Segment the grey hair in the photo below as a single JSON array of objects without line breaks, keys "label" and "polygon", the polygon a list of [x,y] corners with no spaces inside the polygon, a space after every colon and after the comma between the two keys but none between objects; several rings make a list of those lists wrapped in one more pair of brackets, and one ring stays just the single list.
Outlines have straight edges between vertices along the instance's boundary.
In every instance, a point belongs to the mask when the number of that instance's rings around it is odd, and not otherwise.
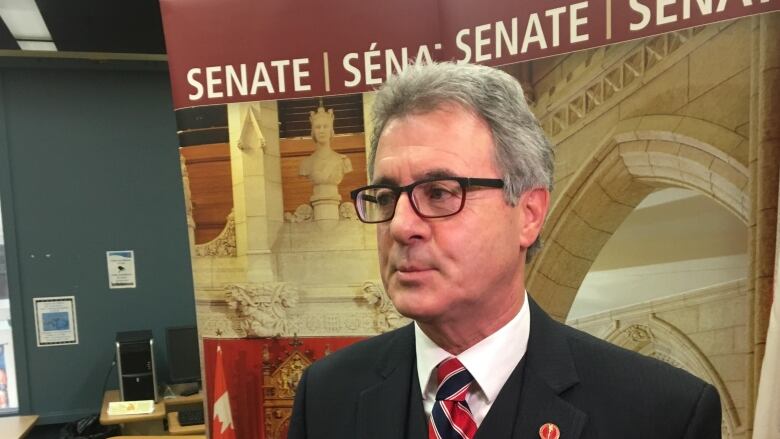
[{"label": "grey hair", "polygon": [[[411,115],[429,113],[447,104],[455,104],[473,113],[486,122],[492,132],[495,148],[494,161],[504,180],[504,192],[507,203],[515,205],[520,195],[531,188],[542,187],[552,191],[554,154],[552,147],[535,116],[531,112],[526,102],[522,88],[515,78],[500,70],[484,66],[446,62],[440,63],[407,65],[403,71],[387,80],[378,91],[373,108],[373,129],[368,167],[369,177],[373,178],[374,167],[379,139],[387,124],[392,120]],[[541,242],[539,237],[527,251],[527,262],[541,246]]]}]

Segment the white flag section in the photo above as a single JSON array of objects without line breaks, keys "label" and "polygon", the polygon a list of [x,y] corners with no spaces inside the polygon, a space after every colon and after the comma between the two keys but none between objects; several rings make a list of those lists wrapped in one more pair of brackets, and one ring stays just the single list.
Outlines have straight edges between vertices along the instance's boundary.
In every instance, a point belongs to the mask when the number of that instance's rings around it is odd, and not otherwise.
[{"label": "white flag section", "polygon": [[770,316],[766,341],[766,348],[761,371],[758,396],[756,406],[754,424],[753,439],[780,439],[780,295],[778,291],[780,287],[780,221],[776,240],[776,249],[774,279],[774,296]]},{"label": "white flag section", "polygon": [[[228,428],[233,429],[232,415],[230,407],[230,403],[228,393],[224,392],[216,401],[214,405],[214,420],[219,422],[220,427],[218,432],[223,435]],[[219,425],[215,421],[215,426]]]},{"label": "white flag section", "polygon": [[213,408],[212,439],[235,439],[236,436],[233,423],[227,384],[224,369],[224,363],[222,353],[221,346],[217,347],[215,372],[214,375],[214,394],[215,402]]}]

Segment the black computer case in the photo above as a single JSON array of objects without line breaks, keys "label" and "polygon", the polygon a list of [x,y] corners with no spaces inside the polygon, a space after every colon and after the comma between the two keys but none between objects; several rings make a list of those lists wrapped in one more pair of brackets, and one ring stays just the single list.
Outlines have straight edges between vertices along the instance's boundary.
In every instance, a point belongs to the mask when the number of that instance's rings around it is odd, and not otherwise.
[{"label": "black computer case", "polygon": [[154,345],[152,331],[148,330],[137,331],[117,332],[116,337],[116,349],[117,367],[121,400],[126,401],[131,400],[159,400],[154,357]]}]

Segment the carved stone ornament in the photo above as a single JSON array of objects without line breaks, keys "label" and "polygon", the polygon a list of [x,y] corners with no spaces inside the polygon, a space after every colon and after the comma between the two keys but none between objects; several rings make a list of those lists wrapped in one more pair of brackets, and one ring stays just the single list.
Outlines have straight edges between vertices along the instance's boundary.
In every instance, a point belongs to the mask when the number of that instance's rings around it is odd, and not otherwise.
[{"label": "carved stone ornament", "polygon": [[297,288],[287,283],[267,283],[263,284],[231,284],[224,287],[227,291],[226,298],[229,307],[235,310],[239,318],[241,328],[245,331],[248,336],[267,336],[291,334],[296,331],[299,325],[296,319],[291,315],[290,311],[297,306],[300,294]]},{"label": "carved stone ornament", "polygon": [[247,112],[244,121],[241,133],[237,142],[237,147],[241,150],[247,152],[262,149],[266,147],[266,141],[260,128],[259,117],[256,110],[252,107],[250,107]]},{"label": "carved stone ornament", "polygon": [[294,351],[271,376],[272,376],[273,389],[275,390],[274,398],[287,398],[292,399],[295,395],[295,391],[305,369],[311,364],[311,360],[307,358],[300,352]]},{"label": "carved stone ornament", "polygon": [[[265,415],[265,438],[270,439],[282,439],[286,436],[285,432],[289,426],[295,391],[305,370],[313,361],[300,351],[295,350],[276,367],[271,362],[264,358],[263,367],[263,387]],[[264,349],[264,355],[267,350],[267,345]]]},{"label": "carved stone ornament", "polygon": [[285,212],[284,217],[286,222],[296,223],[307,222],[312,221],[313,217],[313,207],[308,204],[302,204],[297,207],[294,213]]},{"label": "carved stone ornament", "polygon": [[[645,39],[633,50],[611,69],[607,70],[580,92],[562,102],[550,105],[545,113],[540,116],[540,122],[545,132],[552,137],[556,136],[591,115],[597,113],[597,109],[602,108],[610,102],[614,102],[630,90],[631,84],[643,81],[649,70],[677,52],[685,53],[682,47],[690,48],[697,46],[684,44],[698,34],[703,29],[699,27],[666,33],[658,36]],[[556,88],[552,88],[549,93],[554,94]]]},{"label": "carved stone ornament", "polygon": [[354,204],[350,202],[343,202],[339,208],[340,218],[350,220],[356,220],[358,219]]},{"label": "carved stone ornament", "polygon": [[395,308],[382,286],[375,282],[366,281],[361,288],[363,298],[371,305],[375,307],[375,329],[381,333],[404,326],[411,321],[400,314]]},{"label": "carved stone ornament", "polygon": [[213,256],[234,257],[237,255],[236,236],[234,212],[232,210],[227,218],[225,227],[215,239],[206,243],[195,245],[195,256],[205,257],[206,256]]},{"label": "carved stone ornament", "polygon": [[635,324],[629,327],[624,331],[627,336],[632,340],[636,342],[646,342],[650,341],[652,337],[649,327],[642,325]]}]

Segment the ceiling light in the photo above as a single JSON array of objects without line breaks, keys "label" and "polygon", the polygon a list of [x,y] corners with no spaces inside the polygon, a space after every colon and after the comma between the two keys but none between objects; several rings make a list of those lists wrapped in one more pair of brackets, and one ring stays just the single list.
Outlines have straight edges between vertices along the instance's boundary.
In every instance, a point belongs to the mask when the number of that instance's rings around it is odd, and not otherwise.
[{"label": "ceiling light", "polygon": [[0,0],[0,15],[11,33],[17,39],[46,40],[51,41],[51,36],[38,7],[34,0]]},{"label": "ceiling light", "polygon": [[50,41],[44,41],[22,40],[16,40],[21,50],[42,51],[58,51],[54,43]]}]

